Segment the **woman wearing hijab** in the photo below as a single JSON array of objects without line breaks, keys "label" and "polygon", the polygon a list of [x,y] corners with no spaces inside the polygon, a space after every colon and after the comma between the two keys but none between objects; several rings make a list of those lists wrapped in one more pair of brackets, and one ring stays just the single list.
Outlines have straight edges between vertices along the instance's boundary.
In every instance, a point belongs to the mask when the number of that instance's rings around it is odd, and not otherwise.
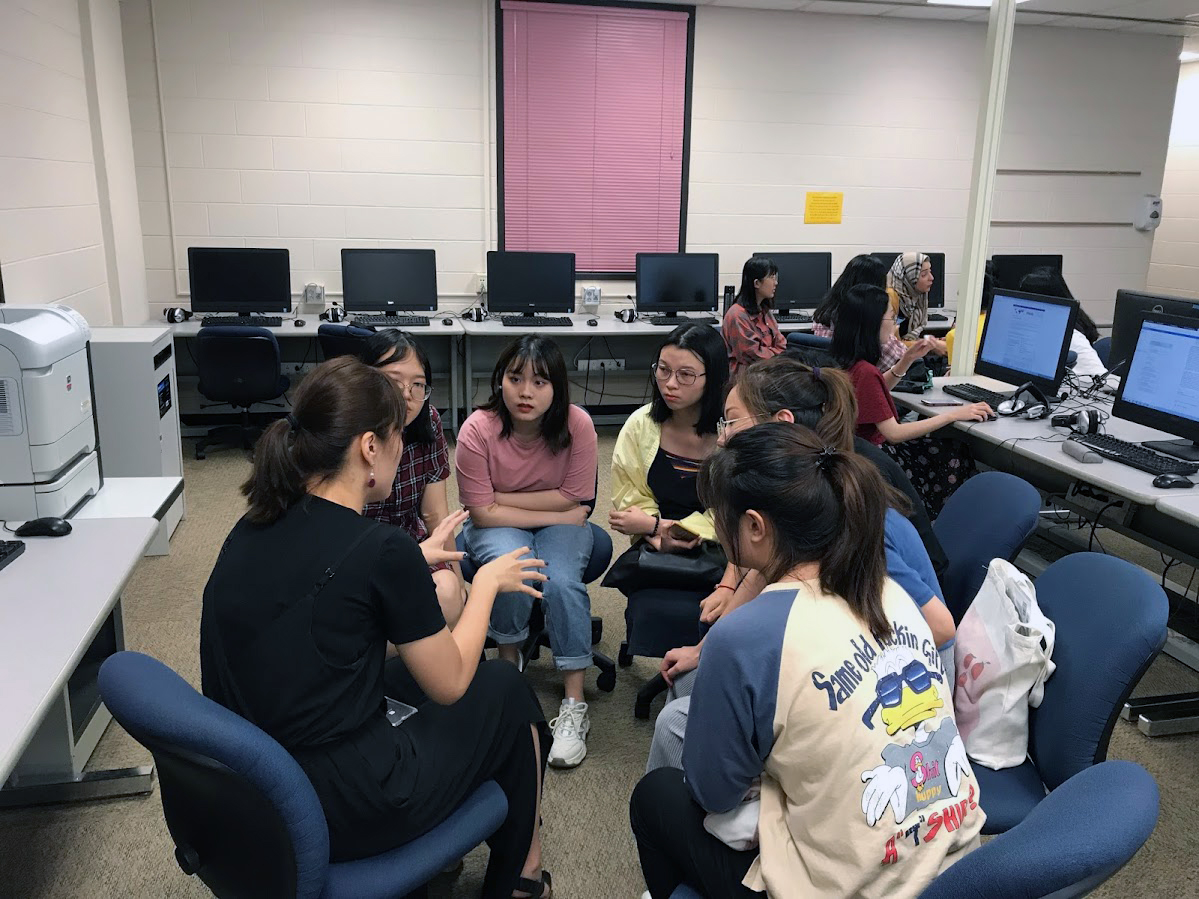
[{"label": "woman wearing hijab", "polygon": [[[892,311],[900,322],[898,333],[902,340],[909,343],[918,339],[928,322],[928,295],[934,281],[929,255],[918,252],[905,252],[896,258],[887,276],[887,294],[891,301]],[[947,354],[946,342],[938,338],[930,338],[932,345],[931,353],[943,356]]]}]

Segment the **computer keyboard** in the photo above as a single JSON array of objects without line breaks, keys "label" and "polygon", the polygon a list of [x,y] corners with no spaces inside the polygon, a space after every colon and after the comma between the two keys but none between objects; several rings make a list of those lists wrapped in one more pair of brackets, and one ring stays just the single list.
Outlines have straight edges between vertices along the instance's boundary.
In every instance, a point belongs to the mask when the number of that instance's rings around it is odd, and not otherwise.
[{"label": "computer keyboard", "polygon": [[525,327],[529,326],[550,327],[573,327],[574,323],[568,316],[533,316],[513,315],[511,316],[501,316],[500,321],[503,326],[510,327]]},{"label": "computer keyboard", "polygon": [[943,387],[943,392],[951,396],[973,403],[984,402],[991,406],[994,411],[998,404],[1011,397],[1006,394],[999,393],[971,384],[951,384]]},{"label": "computer keyboard", "polygon": [[814,322],[812,315],[804,313],[784,313],[782,314],[776,314],[775,318],[777,323],[784,324],[802,324]]},{"label": "computer keyboard", "polygon": [[1154,475],[1167,474],[1193,475],[1199,472],[1199,464],[1178,460],[1146,448],[1138,444],[1127,442],[1109,435],[1095,434],[1093,435],[1077,435],[1070,438],[1086,446],[1102,456]]},{"label": "computer keyboard", "polygon": [[205,316],[201,321],[202,327],[219,326],[250,326],[276,328],[282,327],[283,319],[279,316]]},{"label": "computer keyboard", "polygon": [[362,326],[389,327],[428,327],[431,323],[430,318],[425,316],[401,315],[355,315],[351,317],[351,324]]},{"label": "computer keyboard", "polygon": [[674,327],[686,324],[702,324],[717,325],[720,320],[711,316],[672,316],[656,314],[643,314],[638,317],[638,321],[657,326],[669,326]]},{"label": "computer keyboard", "polygon": [[17,557],[23,553],[25,549],[25,543],[22,541],[0,541],[0,569],[2,569]]},{"label": "computer keyboard", "polygon": [[927,316],[927,320],[931,322],[946,322],[950,319],[945,315],[937,313],[929,313]]}]

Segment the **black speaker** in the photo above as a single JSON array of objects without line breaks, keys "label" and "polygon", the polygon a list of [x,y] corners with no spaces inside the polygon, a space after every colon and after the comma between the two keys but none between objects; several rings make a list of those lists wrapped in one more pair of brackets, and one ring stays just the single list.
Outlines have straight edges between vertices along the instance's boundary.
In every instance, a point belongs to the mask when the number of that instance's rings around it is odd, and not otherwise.
[{"label": "black speaker", "polygon": [[727,313],[733,304],[735,296],[735,289],[733,285],[725,285],[724,289],[722,313]]}]

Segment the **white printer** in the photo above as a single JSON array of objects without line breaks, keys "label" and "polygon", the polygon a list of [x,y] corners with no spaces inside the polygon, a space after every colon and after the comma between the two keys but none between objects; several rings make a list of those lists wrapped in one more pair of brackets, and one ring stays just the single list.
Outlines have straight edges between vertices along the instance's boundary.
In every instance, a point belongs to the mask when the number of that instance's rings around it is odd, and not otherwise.
[{"label": "white printer", "polygon": [[88,355],[89,325],[77,311],[61,305],[14,306],[0,304],[0,519],[12,522],[49,516],[67,517],[99,490],[102,482]]}]

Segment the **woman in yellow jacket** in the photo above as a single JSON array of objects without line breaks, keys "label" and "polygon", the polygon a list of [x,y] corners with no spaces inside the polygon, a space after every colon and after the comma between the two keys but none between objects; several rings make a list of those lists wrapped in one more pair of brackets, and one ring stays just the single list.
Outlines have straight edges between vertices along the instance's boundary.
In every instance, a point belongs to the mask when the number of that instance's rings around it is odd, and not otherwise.
[{"label": "woman in yellow jacket", "polygon": [[[630,537],[632,546],[613,566],[604,584],[619,588],[629,599],[626,615],[628,646],[621,655],[661,656],[684,636],[699,632],[699,602],[713,591],[721,573],[707,580],[719,553],[712,516],[698,499],[695,480],[700,464],[715,448],[725,388],[729,378],[728,358],[721,335],[709,325],[689,324],[674,329],[660,348],[653,366],[653,400],[633,413],[623,426],[613,452],[611,529]],[[678,555],[667,587],[661,575],[638,568],[639,558],[663,553]]]}]

